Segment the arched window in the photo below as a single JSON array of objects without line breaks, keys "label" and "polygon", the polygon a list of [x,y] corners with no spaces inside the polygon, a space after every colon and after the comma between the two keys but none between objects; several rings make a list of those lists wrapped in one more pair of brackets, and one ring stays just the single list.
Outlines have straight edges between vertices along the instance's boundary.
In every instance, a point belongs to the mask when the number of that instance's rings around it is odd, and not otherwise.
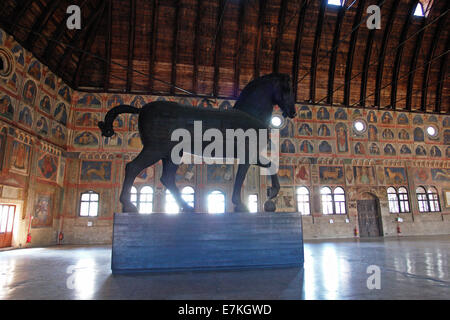
[{"label": "arched window", "polygon": [[138,196],[136,187],[132,186],[130,193],[130,200],[134,206],[136,206],[137,209],[138,207]]},{"label": "arched window", "polygon": [[422,212],[428,212],[429,210],[427,196],[425,189],[422,187],[418,187],[416,190],[417,199],[418,203],[419,211]]},{"label": "arched window", "polygon": [[406,188],[404,187],[399,187],[398,190],[398,196],[400,207],[400,212],[402,213],[411,211],[410,210],[409,205],[408,192]]},{"label": "arched window", "polygon": [[331,188],[327,187],[322,187],[320,190],[321,195],[322,211],[322,212],[324,215],[333,214],[333,200]]},{"label": "arched window", "polygon": [[322,211],[323,215],[336,214],[346,214],[346,205],[345,192],[342,187],[336,187],[332,192],[331,188],[327,187],[322,187],[320,193],[321,193]]},{"label": "arched window", "polygon": [[98,216],[99,202],[99,194],[93,191],[89,191],[81,194],[80,211],[80,216],[88,217],[93,217]]},{"label": "arched window", "polygon": [[437,190],[433,187],[429,187],[427,191],[428,195],[429,206],[430,212],[439,212],[440,210],[439,198]]},{"label": "arched window", "polygon": [[188,186],[187,186],[183,188],[181,194],[183,199],[187,204],[193,208],[194,208],[195,202],[195,191],[192,187]]},{"label": "arched window", "polygon": [[338,187],[334,189],[334,193],[333,194],[334,198],[335,210],[335,214],[344,214],[346,213],[345,194],[344,189],[340,187]]},{"label": "arched window", "polygon": [[310,203],[309,190],[305,187],[300,187],[296,189],[297,198],[297,202],[298,212],[299,212],[303,215],[310,215]]},{"label": "arched window", "polygon": [[224,213],[225,211],[225,196],[223,192],[216,190],[211,192],[210,192],[207,198],[208,213]]},{"label": "arched window", "polygon": [[424,17],[424,12],[422,4],[419,1],[417,4],[414,12],[414,16],[420,17]]},{"label": "arched window", "polygon": [[165,212],[174,214],[179,213],[179,207],[175,199],[171,193],[169,189],[166,189],[165,198]]},{"label": "arched window", "polygon": [[250,212],[254,213],[258,212],[258,195],[256,194],[250,194],[248,197],[248,208]]},{"label": "arched window", "polygon": [[387,189],[388,201],[389,205],[389,209],[390,213],[399,213],[399,203],[396,189],[392,187],[390,187]]},{"label": "arched window", "polygon": [[149,186],[145,186],[141,188],[139,195],[139,213],[147,214],[153,212],[153,188]]}]

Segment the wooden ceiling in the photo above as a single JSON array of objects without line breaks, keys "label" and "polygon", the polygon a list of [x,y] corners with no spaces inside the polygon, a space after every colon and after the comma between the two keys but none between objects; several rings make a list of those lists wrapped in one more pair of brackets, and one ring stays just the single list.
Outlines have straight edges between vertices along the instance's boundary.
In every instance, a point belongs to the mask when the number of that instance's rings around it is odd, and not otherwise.
[{"label": "wooden ceiling", "polygon": [[[226,98],[237,97],[241,89],[254,77],[273,72],[289,73],[294,80],[297,101],[313,104],[319,103],[361,107],[448,113],[450,108],[450,80],[448,76],[449,22],[448,13],[450,0],[421,1],[428,6],[426,18],[412,16],[419,0],[346,0],[343,6],[328,5],[326,0],[52,0],[2,0],[0,6],[0,25],[73,88],[81,91],[134,93],[162,95],[187,94],[175,87],[181,88],[198,95]],[[66,26],[66,8],[74,3],[81,7],[82,19],[82,30],[69,30]],[[381,29],[369,30],[366,25],[367,7],[376,3],[381,7]]]}]

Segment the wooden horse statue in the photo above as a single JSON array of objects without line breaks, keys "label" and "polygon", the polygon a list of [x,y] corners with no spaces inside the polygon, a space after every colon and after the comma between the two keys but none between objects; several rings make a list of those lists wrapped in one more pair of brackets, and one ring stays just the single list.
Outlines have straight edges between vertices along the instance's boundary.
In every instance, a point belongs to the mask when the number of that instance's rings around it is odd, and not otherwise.
[{"label": "wooden horse statue", "polygon": [[[104,137],[111,137],[114,133],[112,125],[114,120],[119,114],[126,113],[139,114],[138,126],[143,148],[137,157],[126,165],[125,176],[120,197],[124,212],[137,212],[137,208],[130,202],[130,192],[136,176],[144,169],[162,160],[163,170],[160,180],[171,192],[182,211],[187,212],[195,211],[182,198],[180,192],[175,183],[175,176],[179,163],[175,163],[172,158],[172,149],[179,143],[172,140],[174,130],[183,128],[193,135],[191,153],[202,156],[204,148],[209,144],[204,141],[200,142],[200,154],[198,152],[198,137],[195,137],[195,122],[201,121],[202,134],[207,130],[212,128],[224,133],[229,129],[256,130],[269,128],[274,105],[278,105],[283,112],[283,116],[293,118],[296,114],[295,101],[289,76],[284,74],[270,74],[252,80],[243,90],[233,108],[229,110],[221,110],[198,108],[184,106],[174,102],[157,101],[146,104],[141,108],[137,108],[127,105],[118,105],[107,112],[104,121],[100,121],[98,125]],[[236,212],[247,212],[248,208],[241,201],[241,188],[250,165],[248,161],[239,162],[232,198]],[[280,188],[277,174],[271,174],[272,187],[267,190],[269,199],[275,198]],[[259,161],[256,164],[262,167],[269,167],[271,163]],[[248,139],[246,139],[245,145],[246,155],[249,150]],[[234,159],[238,158],[236,148],[235,144]]]}]

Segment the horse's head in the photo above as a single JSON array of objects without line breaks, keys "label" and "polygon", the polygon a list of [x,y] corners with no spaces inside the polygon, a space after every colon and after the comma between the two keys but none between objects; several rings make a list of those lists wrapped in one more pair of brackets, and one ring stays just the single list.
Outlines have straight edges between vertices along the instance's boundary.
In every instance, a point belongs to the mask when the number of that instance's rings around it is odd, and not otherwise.
[{"label": "horse's head", "polygon": [[290,76],[286,74],[280,74],[279,77],[279,81],[278,81],[274,91],[274,98],[273,96],[274,104],[278,105],[282,111],[284,117],[294,118],[296,116],[295,99],[293,92],[291,83]]}]

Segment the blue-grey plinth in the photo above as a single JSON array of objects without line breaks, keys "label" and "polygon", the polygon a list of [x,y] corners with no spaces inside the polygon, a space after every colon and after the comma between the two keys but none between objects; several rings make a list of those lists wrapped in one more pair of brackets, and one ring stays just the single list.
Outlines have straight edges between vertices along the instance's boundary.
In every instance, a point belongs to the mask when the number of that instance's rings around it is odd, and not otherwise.
[{"label": "blue-grey plinth", "polygon": [[112,273],[156,271],[201,270],[212,270],[269,267],[302,267],[304,259],[301,215],[297,213],[265,213],[226,213],[222,214],[190,213],[171,214],[161,213],[145,214],[123,213],[115,213],[114,220],[112,255]]}]

